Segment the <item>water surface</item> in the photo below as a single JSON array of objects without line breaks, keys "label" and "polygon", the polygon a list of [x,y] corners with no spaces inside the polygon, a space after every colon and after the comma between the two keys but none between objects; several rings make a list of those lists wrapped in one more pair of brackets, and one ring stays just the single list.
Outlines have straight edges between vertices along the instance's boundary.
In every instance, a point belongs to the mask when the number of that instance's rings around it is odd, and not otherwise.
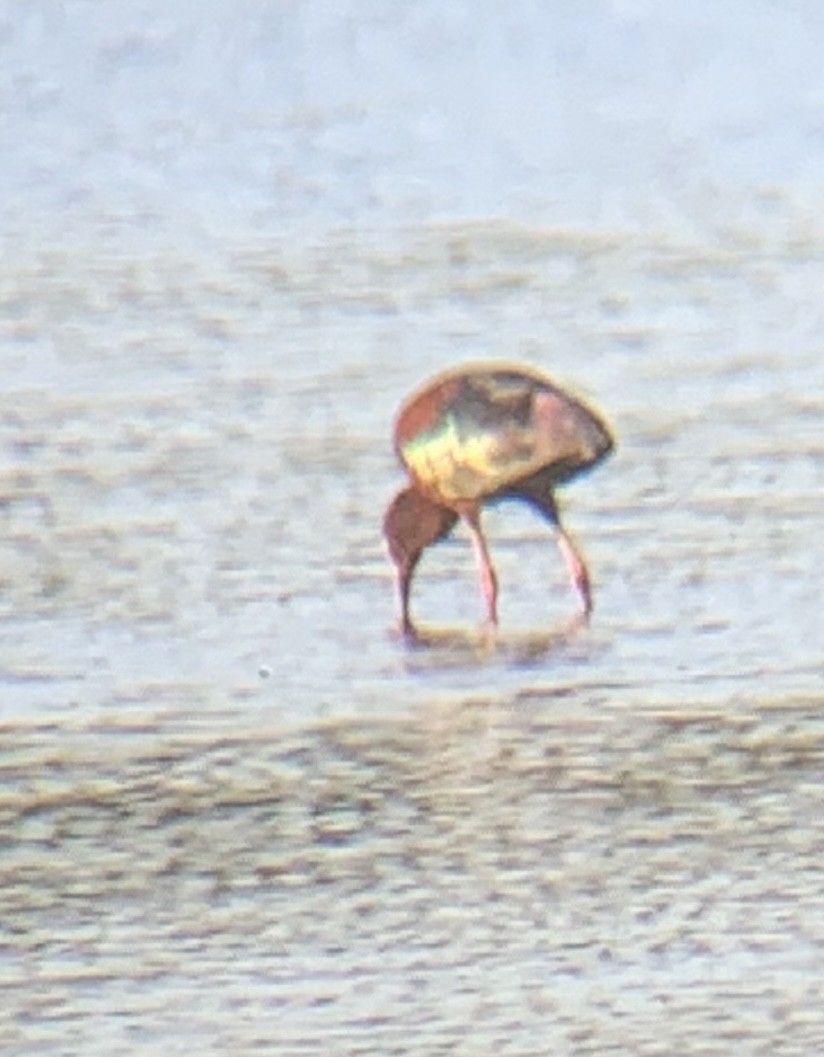
[{"label": "water surface", "polygon": [[[663,6],[591,3],[565,15],[519,3],[495,26],[462,7],[328,12],[323,5],[200,5],[76,8],[42,2],[3,14],[7,206],[0,266],[0,726],[0,1045],[14,1055],[201,1054],[819,1054],[824,1043],[822,892],[822,439],[824,239],[815,222],[820,35],[811,5]],[[561,496],[567,524],[590,560],[597,598],[591,626],[574,621],[576,601],[550,534],[528,509],[509,503],[489,512],[486,525],[501,580],[501,630],[492,638],[478,626],[483,609],[469,542],[461,533],[426,556],[414,592],[422,642],[398,641],[391,572],[379,533],[382,510],[402,480],[389,443],[394,407],[422,378],[458,360],[512,358],[544,368],[601,409],[619,437],[615,456]],[[496,70],[475,94],[476,70]]]}]

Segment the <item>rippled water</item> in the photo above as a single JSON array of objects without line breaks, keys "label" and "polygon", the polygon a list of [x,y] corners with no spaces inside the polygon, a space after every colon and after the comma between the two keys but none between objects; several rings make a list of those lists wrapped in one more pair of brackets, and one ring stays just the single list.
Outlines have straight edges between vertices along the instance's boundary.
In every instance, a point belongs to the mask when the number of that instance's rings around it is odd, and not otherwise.
[{"label": "rippled water", "polygon": [[308,1044],[334,1053],[475,1052],[479,1044],[515,1053],[569,1052],[716,1053],[723,1044],[742,1052],[814,1052],[821,1030],[818,1000],[822,943],[820,759],[824,732],[818,705],[797,701],[710,710],[642,711],[617,704],[586,712],[582,695],[524,691],[519,697],[450,705],[434,699],[412,715],[329,722],[295,732],[268,718],[258,731],[218,737],[208,723],[199,735],[109,726],[63,733],[59,746],[42,731],[19,732],[5,754],[4,817],[16,817],[16,845],[5,852],[1,907],[10,941],[2,972],[6,1008],[15,1011],[0,1037],[10,1051],[57,1053],[181,1051],[192,1044],[206,1052],[304,1052]]},{"label": "rippled water", "polygon": [[[696,180],[689,219],[676,193],[664,223],[579,225],[451,210],[452,178],[421,188],[420,216],[388,194],[388,218],[352,219],[360,172],[308,150],[303,132],[340,121],[325,93],[316,108],[258,117],[257,129],[280,134],[295,212],[325,172],[337,174],[329,228],[309,208],[282,231],[260,204],[273,194],[263,169],[213,143],[226,168],[202,179],[214,197],[233,186],[233,208],[204,228],[198,201],[181,196],[186,165],[158,183],[146,98],[111,136],[85,139],[100,119],[73,111],[79,83],[26,66],[55,18],[60,5],[39,4],[4,22],[5,80],[27,88],[16,104],[41,121],[3,177],[23,207],[3,223],[15,235],[0,263],[0,643],[0,1049],[14,1055],[183,1053],[224,1054],[819,1054],[824,1038],[819,992],[824,967],[822,573],[824,238],[802,216],[800,181],[744,196],[734,225],[720,223],[716,193]],[[411,647],[396,639],[392,577],[379,533],[382,510],[402,478],[390,448],[395,405],[427,375],[454,361],[489,357],[536,363],[601,408],[619,438],[616,456],[562,494],[567,523],[589,559],[597,604],[590,627],[575,624],[576,600],[546,526],[517,504],[491,509],[486,522],[501,581],[501,631],[493,638],[479,628],[482,607],[470,545],[462,534],[426,555],[414,593],[423,642]],[[103,83],[121,68],[150,94],[171,70],[193,12],[167,16],[146,3],[131,30],[103,22],[90,48]],[[130,209],[114,208],[107,167],[84,169],[79,205],[77,155],[109,143],[129,156],[122,192],[146,180]],[[346,18],[318,30],[319,8],[299,6],[321,54],[347,54]],[[233,44],[249,80],[216,69],[230,100],[259,98],[246,38]],[[186,131],[216,119],[207,103],[182,92],[168,103]],[[644,5],[592,5],[627,27],[663,32]],[[408,144],[399,134],[391,160],[362,145],[385,190]],[[409,98],[386,67],[389,115]],[[198,37],[189,59],[200,71],[216,42]],[[39,158],[44,185],[13,180]],[[56,134],[67,114],[78,126],[72,146]],[[558,23],[567,43],[583,30],[574,19]]]}]

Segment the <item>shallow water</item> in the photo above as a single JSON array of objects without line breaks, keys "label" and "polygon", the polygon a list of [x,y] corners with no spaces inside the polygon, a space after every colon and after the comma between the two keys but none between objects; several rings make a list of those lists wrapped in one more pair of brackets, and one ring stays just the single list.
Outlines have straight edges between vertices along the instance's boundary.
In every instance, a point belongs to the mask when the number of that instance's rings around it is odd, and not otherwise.
[{"label": "shallow water", "polygon": [[[391,283],[375,274],[355,234],[311,267],[270,253],[257,266],[232,249],[215,271],[236,277],[222,286],[205,272],[186,289],[147,293],[126,262],[68,259],[56,250],[13,276],[20,333],[4,361],[4,594],[7,636],[14,644],[6,705],[70,720],[162,704],[181,679],[201,710],[273,711],[287,721],[384,708],[387,684],[399,706],[438,690],[514,692],[530,679],[624,690],[635,698],[716,705],[733,693],[810,691],[820,677],[822,572],[818,566],[822,464],[818,417],[824,371],[817,347],[817,297],[824,267],[813,259],[728,254],[722,259],[625,238],[596,247],[512,226],[479,224],[418,231],[390,266]],[[548,366],[607,412],[620,440],[615,457],[564,492],[567,524],[582,543],[596,578],[596,618],[590,630],[564,635],[577,606],[549,532],[527,509],[511,504],[490,510],[486,520],[502,584],[502,626],[497,644],[465,637],[482,612],[470,546],[461,535],[428,554],[416,581],[415,610],[423,628],[447,629],[429,651],[403,649],[390,633],[394,619],[391,574],[378,531],[382,509],[401,478],[388,443],[392,412],[405,390],[444,361],[442,326],[473,326],[461,294],[471,270],[495,329],[474,335],[479,351],[522,348],[524,360]],[[35,384],[43,365],[33,355],[73,284],[114,309],[126,298],[131,320],[75,314],[50,387]],[[375,311],[373,303],[404,286],[406,273],[420,301],[411,313]],[[788,317],[806,297],[809,330],[799,330],[789,351],[773,320]],[[264,295],[273,269],[290,274],[317,304],[307,307],[300,295]],[[554,283],[558,260],[585,256],[590,281]],[[351,284],[345,300],[321,277],[344,263],[367,277]],[[445,243],[460,243],[466,265],[427,278]],[[420,350],[388,365],[383,352],[413,329]],[[561,316],[552,338],[533,330],[549,297]],[[328,350],[320,370],[315,358],[295,362],[295,341]],[[494,289],[492,277],[518,270],[524,279],[517,291]],[[221,320],[222,334],[202,337],[205,312]],[[145,268],[186,273],[185,263],[163,259]],[[682,318],[698,296],[703,305],[691,331]],[[724,265],[724,284],[708,287],[706,272]],[[109,346],[121,326],[133,336]],[[269,341],[271,334],[286,334],[283,350]],[[776,290],[760,290],[771,273]]]},{"label": "shallow water", "polygon": [[[824,966],[822,603],[824,238],[804,212],[814,150],[797,162],[813,98],[792,80],[776,81],[799,117],[782,142],[788,171],[775,173],[774,112],[752,95],[718,103],[735,111],[779,182],[770,193],[704,186],[699,163],[667,194],[665,144],[651,145],[661,101],[637,109],[638,182],[610,200],[610,176],[598,168],[569,194],[576,216],[600,219],[570,228],[538,168],[523,171],[518,208],[494,218],[485,194],[512,175],[500,123],[466,135],[501,160],[457,209],[454,157],[443,157],[413,194],[401,176],[413,150],[389,119],[411,104],[415,136],[441,136],[429,113],[453,50],[432,47],[432,83],[411,98],[402,60],[409,25],[371,11],[357,49],[383,72],[386,140],[344,120],[328,93],[362,91],[332,60],[349,53],[351,18],[297,5],[300,32],[331,62],[308,110],[298,61],[276,75],[285,96],[271,114],[249,109],[273,75],[253,55],[280,31],[245,11],[232,44],[238,71],[185,3],[171,16],[147,2],[127,27],[100,11],[85,44],[97,78],[145,90],[110,128],[102,104],[77,111],[90,70],[73,67],[58,4],[4,17],[5,79],[19,90],[9,125],[37,124],[2,176],[11,197],[0,276],[0,643],[0,1049],[18,1055],[142,1053],[507,1054],[820,1054],[824,1040],[819,988]],[[584,627],[551,535],[527,508],[502,504],[485,518],[501,582],[501,627],[494,637],[479,626],[482,607],[469,541],[461,533],[426,556],[415,587],[420,643],[397,639],[392,579],[379,532],[383,508],[402,479],[388,439],[396,403],[426,376],[457,360],[505,357],[540,365],[601,409],[619,437],[615,456],[561,495],[566,523],[585,551],[595,579],[596,614]],[[663,96],[683,102],[722,171],[741,142],[705,108],[724,56],[739,73],[762,60],[730,49],[727,15],[695,5],[715,41],[728,41],[706,68],[675,88],[668,70],[646,71]],[[563,42],[592,41],[586,67],[618,32],[671,44],[670,31],[643,3],[587,7],[590,23],[544,16]],[[165,134],[193,151],[158,161],[152,108],[161,85],[172,85]],[[358,217],[363,171],[339,159],[360,149],[385,196]],[[498,83],[520,93],[519,71],[540,59],[522,39]],[[190,89],[213,55],[225,113]],[[773,47],[805,64],[807,33],[790,19]],[[577,103],[590,120],[617,74],[611,66]],[[415,42],[457,32],[416,5]],[[289,206],[274,192],[260,154],[275,142]],[[622,146],[624,123],[602,111],[600,152]],[[51,81],[35,62],[44,39],[61,62]],[[244,117],[226,142],[206,133],[227,114]],[[397,50],[384,68],[373,42],[382,32]],[[221,160],[187,184],[194,158]],[[562,85],[581,87],[575,65],[560,66]],[[655,222],[638,224],[654,184]],[[217,29],[236,16],[216,3]],[[759,4],[764,24],[786,17]],[[718,204],[737,199],[734,224]]]},{"label": "shallow water", "polygon": [[[180,297],[151,296],[114,266],[72,259],[99,300],[117,303],[127,281],[132,352],[105,345],[113,327],[80,313],[69,349],[55,356],[64,384],[34,386],[30,353],[67,290],[62,258],[36,264],[32,289],[18,289],[24,338],[4,363],[3,470],[3,878],[5,1045],[13,1053],[175,1052],[193,1044],[204,1052],[381,1053],[434,1052],[714,1052],[814,1052],[824,1033],[817,997],[822,959],[820,627],[822,450],[818,414],[824,372],[810,332],[798,335],[790,353],[769,325],[799,303],[815,316],[820,265],[774,257],[725,259],[725,284],[707,289],[708,255],[636,242],[585,250],[591,282],[555,284],[557,262],[576,253],[550,235],[482,225],[414,233],[389,286],[369,277],[342,304],[316,271],[296,273],[316,304],[291,307],[333,357],[301,367],[265,339],[289,328],[279,296],[263,297],[272,269],[246,265],[230,285],[200,275]],[[567,492],[567,516],[595,571],[598,607],[590,628],[580,627],[560,559],[543,526],[517,505],[492,510],[487,523],[502,582],[502,627],[494,639],[478,627],[481,605],[467,539],[435,549],[421,570],[415,602],[424,641],[407,647],[392,635],[393,585],[378,533],[380,512],[398,479],[387,440],[392,408],[409,384],[439,364],[446,325],[470,329],[460,286],[423,278],[446,240],[460,240],[497,331],[477,336],[580,381],[615,424],[621,443],[615,459]],[[419,303],[411,314],[421,353],[386,366],[391,331],[411,343],[406,316],[372,307],[404,282],[405,267]],[[564,310],[552,344],[526,335],[549,285]],[[760,343],[737,333],[744,311],[763,317]],[[517,295],[484,281],[517,268],[524,278]],[[701,326],[691,333],[682,316],[702,290]],[[222,318],[221,335],[202,337],[204,313]],[[708,346],[716,328],[727,331],[724,356]],[[776,288],[758,299],[752,289],[767,272]],[[355,236],[339,253],[358,259]]]}]

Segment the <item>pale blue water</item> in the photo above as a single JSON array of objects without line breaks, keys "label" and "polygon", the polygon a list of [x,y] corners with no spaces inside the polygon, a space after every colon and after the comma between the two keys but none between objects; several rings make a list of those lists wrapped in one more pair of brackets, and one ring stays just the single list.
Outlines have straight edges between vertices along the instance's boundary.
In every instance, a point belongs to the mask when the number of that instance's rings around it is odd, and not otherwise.
[{"label": "pale blue water", "polygon": [[823,183],[822,16],[814,0],[789,3],[667,3],[591,0],[573,5],[518,2],[509,5],[423,2],[266,3],[183,0],[172,10],[160,1],[104,4],[34,0],[26,5],[6,3],[2,15],[3,173],[6,226],[17,229],[40,208],[56,222],[91,213],[125,214],[130,245],[158,228],[190,230],[223,239],[235,233],[326,230],[344,223],[388,227],[440,218],[515,215],[530,224],[656,228],[681,237],[723,233],[733,225],[782,230],[786,211],[815,215]]},{"label": "pale blue water", "polygon": [[[0,715],[0,1047],[16,1055],[141,1053],[510,1054],[819,1054],[824,1043],[821,843],[822,499],[824,26],[816,3],[525,3],[52,3],[0,4]],[[568,526],[587,553],[596,584],[596,615],[588,630],[569,626],[576,604],[554,544],[529,510],[502,506],[486,518],[502,586],[500,636],[492,645],[477,630],[482,608],[469,542],[460,536],[425,559],[414,602],[429,645],[409,650],[392,635],[395,599],[378,526],[400,475],[389,444],[395,405],[426,376],[458,360],[508,357],[542,366],[603,410],[620,440],[614,458],[563,494]]]}]

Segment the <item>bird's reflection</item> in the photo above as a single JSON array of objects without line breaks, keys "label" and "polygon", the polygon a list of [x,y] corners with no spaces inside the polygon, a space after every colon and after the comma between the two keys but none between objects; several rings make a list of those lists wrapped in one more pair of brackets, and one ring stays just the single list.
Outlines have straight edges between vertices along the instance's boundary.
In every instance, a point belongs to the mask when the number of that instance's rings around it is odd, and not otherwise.
[{"label": "bird's reflection", "polygon": [[449,668],[469,666],[495,661],[503,661],[516,666],[529,666],[546,661],[564,649],[587,628],[589,622],[586,614],[578,613],[573,617],[551,628],[517,630],[512,628],[505,631],[489,623],[475,628],[460,626],[418,626],[412,631],[393,633],[406,649],[408,662],[411,667],[432,668]]}]

